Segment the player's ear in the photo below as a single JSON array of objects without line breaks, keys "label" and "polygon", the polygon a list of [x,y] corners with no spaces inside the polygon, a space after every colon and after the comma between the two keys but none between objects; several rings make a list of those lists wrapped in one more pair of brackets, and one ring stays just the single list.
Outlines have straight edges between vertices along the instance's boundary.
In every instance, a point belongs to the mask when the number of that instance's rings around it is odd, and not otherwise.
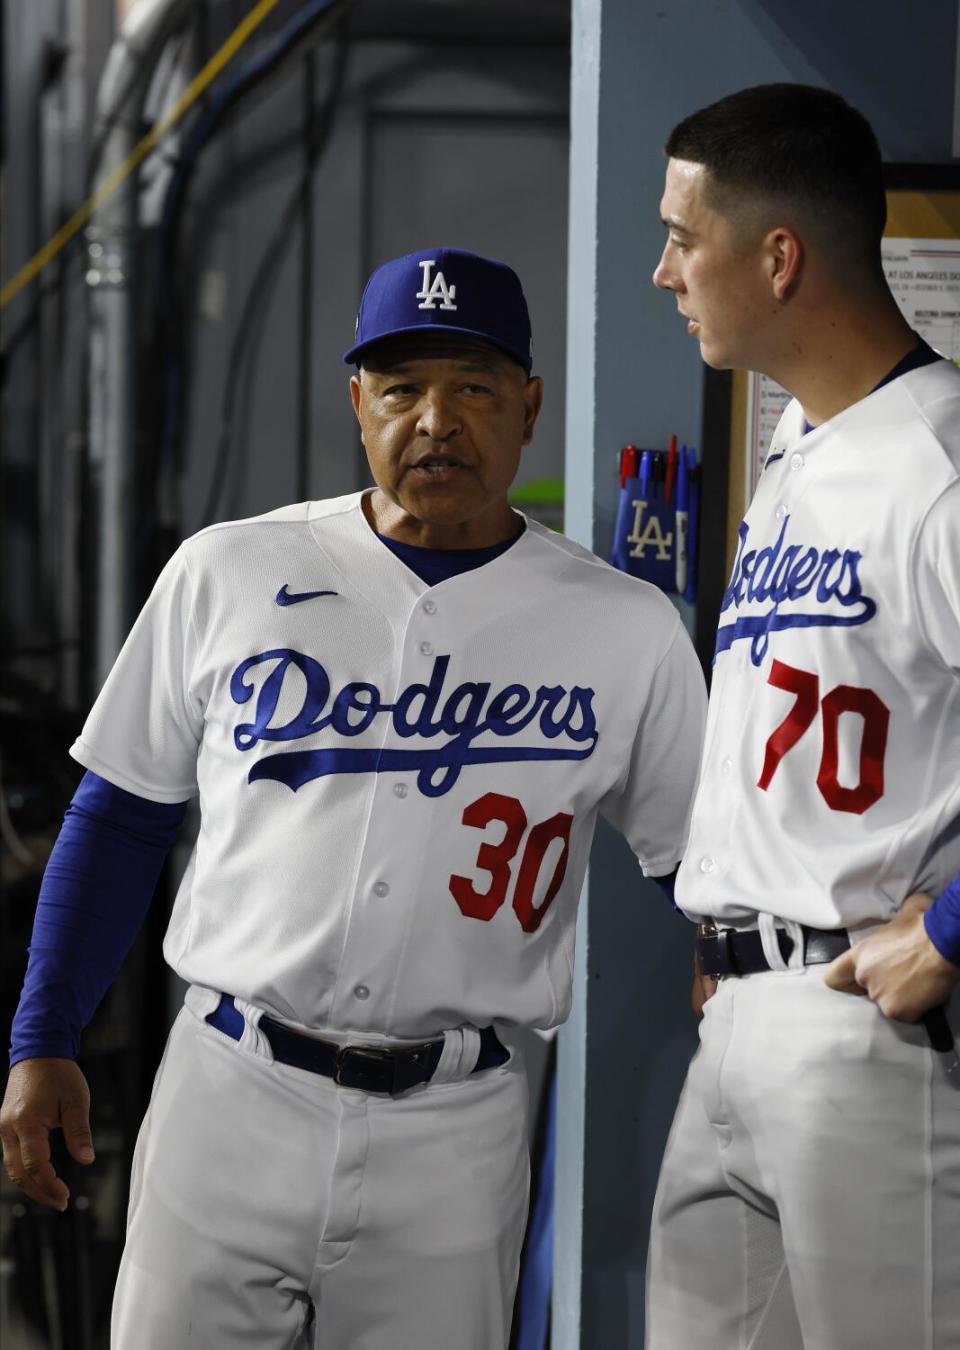
[{"label": "player's ear", "polygon": [[362,421],[360,415],[362,403],[362,388],[360,374],[358,371],[358,375],[351,376],[349,383],[352,406],[358,421]]},{"label": "player's ear", "polygon": [[535,376],[527,380],[524,390],[524,423],[521,444],[527,445],[532,439],[536,422],[542,406],[543,396],[543,382],[541,377]]},{"label": "player's ear", "polygon": [[778,226],[768,232],[764,242],[765,255],[770,283],[775,299],[780,302],[787,300],[798,282],[802,273],[804,260],[804,247],[800,238],[794,230],[786,226]]}]

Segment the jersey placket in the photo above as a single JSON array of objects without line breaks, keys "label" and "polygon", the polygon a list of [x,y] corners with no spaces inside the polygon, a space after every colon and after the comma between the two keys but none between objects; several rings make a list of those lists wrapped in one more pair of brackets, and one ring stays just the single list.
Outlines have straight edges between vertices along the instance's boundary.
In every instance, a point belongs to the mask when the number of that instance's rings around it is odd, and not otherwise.
[{"label": "jersey placket", "polygon": [[[417,783],[417,769],[378,772],[372,776],[370,807],[357,861],[357,878],[351,905],[349,926],[340,963],[341,972],[352,972],[349,983],[341,974],[331,1011],[335,1027],[360,1027],[371,1033],[391,1034],[394,1030],[394,1012],[398,1003],[403,1004],[402,987],[406,948],[419,905],[425,902],[421,877],[426,864],[433,811],[424,809],[425,803]],[[429,592],[417,598],[410,610],[399,643],[399,660],[393,692],[394,704],[402,691],[415,684],[428,684],[437,654],[434,617],[439,605]],[[390,724],[385,737],[387,746],[396,746],[399,738]]]},{"label": "jersey placket", "polygon": [[[713,733],[701,791],[712,795],[714,828],[694,841],[697,846],[692,861],[701,881],[696,894],[703,913],[723,904],[737,904],[740,896],[730,893],[726,880],[736,869],[736,852],[743,838],[746,794],[756,789],[762,766],[748,760],[753,748],[754,711],[765,683],[762,672],[768,666],[769,646],[759,666],[754,665],[752,657],[753,638],[743,637],[719,656],[711,698]],[[781,450],[776,441],[747,517],[753,536],[762,520],[761,547],[773,541],[787,516],[792,515],[809,479],[806,457],[787,434],[787,446]]]}]

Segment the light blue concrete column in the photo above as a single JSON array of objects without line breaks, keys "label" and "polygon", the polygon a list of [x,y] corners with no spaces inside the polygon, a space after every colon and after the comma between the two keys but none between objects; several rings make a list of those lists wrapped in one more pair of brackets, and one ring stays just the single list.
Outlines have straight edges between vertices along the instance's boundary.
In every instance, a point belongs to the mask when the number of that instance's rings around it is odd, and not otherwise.
[{"label": "light blue concrete column", "polygon": [[[689,927],[643,877],[622,839],[600,824],[579,918],[574,1011],[560,1038],[553,1347],[562,1349],[640,1345],[647,1218],[659,1155],[696,1033],[683,1007],[689,984]],[[659,243],[660,145],[672,121],[668,112],[647,120],[637,89],[643,46],[638,40],[637,6],[602,0],[574,0],[572,29],[571,154],[569,215],[566,532],[603,556],[608,550],[616,496],[616,451],[625,442],[664,446],[671,430],[692,443],[699,439],[700,368],[671,312],[649,283]]]},{"label": "light blue concrete column", "polygon": [[[868,9],[820,0],[721,0],[573,0],[568,285],[566,528],[570,535],[605,557],[614,520],[616,450],[626,442],[665,446],[670,433],[700,443],[703,381],[699,355],[669,296],[656,292],[649,280],[663,241],[659,210],[664,165],[661,144],[680,117],[740,87],[779,80],[825,85],[843,94],[871,118],[888,160],[948,161],[951,152],[956,10],[953,0],[932,0],[906,36],[900,0],[878,0]],[[650,1209],[661,1153],[696,1035],[688,1004],[692,934],[651,883],[646,883],[622,839],[600,823],[580,913],[573,1016],[560,1036],[553,1350],[639,1350],[643,1342],[643,1283]]]}]

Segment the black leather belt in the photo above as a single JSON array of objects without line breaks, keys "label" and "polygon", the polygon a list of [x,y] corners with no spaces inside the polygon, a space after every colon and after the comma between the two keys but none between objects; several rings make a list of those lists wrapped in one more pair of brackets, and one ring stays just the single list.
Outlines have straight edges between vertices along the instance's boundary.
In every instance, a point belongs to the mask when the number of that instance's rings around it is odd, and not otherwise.
[{"label": "black leather belt", "polygon": [[[700,923],[697,930],[696,947],[702,974],[710,977],[739,976],[771,970],[770,965],[765,955],[759,930],[740,931],[728,928],[718,930],[713,923]],[[846,930],[822,930],[803,926],[804,942],[804,965],[829,963],[849,948],[850,940]],[[795,944],[787,931],[777,928],[776,933],[777,943],[784,960],[788,961]]]},{"label": "black leather belt", "polygon": [[[718,929],[713,921],[699,923],[697,928],[696,947],[701,975],[712,977],[735,977],[772,970],[764,953],[759,930]],[[821,930],[804,926],[804,965],[827,964],[851,946],[847,930]],[[931,1047],[941,1053],[951,1053],[955,1046],[954,1036],[944,1009],[941,1005],[930,1010],[919,1019],[925,1027]],[[787,931],[779,928],[775,930],[779,949],[786,962],[795,945]]]},{"label": "black leather belt", "polygon": [[[365,1045],[340,1045],[294,1031],[264,1014],[257,1025],[271,1046],[276,1061],[327,1076],[339,1085],[372,1093],[395,1096],[430,1080],[439,1062],[444,1043],[443,1039],[410,1045],[379,1046]],[[218,1005],[204,1020],[239,1042],[246,1022],[230,995],[222,994]],[[480,1030],[480,1053],[472,1073],[499,1066],[510,1058],[491,1025]]]}]

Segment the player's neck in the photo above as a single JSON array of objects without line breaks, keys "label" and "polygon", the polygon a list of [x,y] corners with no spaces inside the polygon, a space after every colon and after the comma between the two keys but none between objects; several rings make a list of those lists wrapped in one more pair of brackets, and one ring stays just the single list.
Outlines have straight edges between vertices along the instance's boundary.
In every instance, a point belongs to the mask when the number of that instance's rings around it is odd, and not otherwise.
[{"label": "player's neck", "polygon": [[368,522],[376,532],[400,543],[436,550],[476,550],[495,546],[515,538],[522,530],[522,519],[509,506],[506,500],[480,515],[464,521],[424,520],[411,515],[378,488],[362,497],[362,506]]},{"label": "player's neck", "polygon": [[801,402],[807,422],[818,426],[867,396],[915,345],[917,337],[889,296],[879,295],[871,302],[841,293],[815,310],[798,316],[776,367],[768,372]]}]

